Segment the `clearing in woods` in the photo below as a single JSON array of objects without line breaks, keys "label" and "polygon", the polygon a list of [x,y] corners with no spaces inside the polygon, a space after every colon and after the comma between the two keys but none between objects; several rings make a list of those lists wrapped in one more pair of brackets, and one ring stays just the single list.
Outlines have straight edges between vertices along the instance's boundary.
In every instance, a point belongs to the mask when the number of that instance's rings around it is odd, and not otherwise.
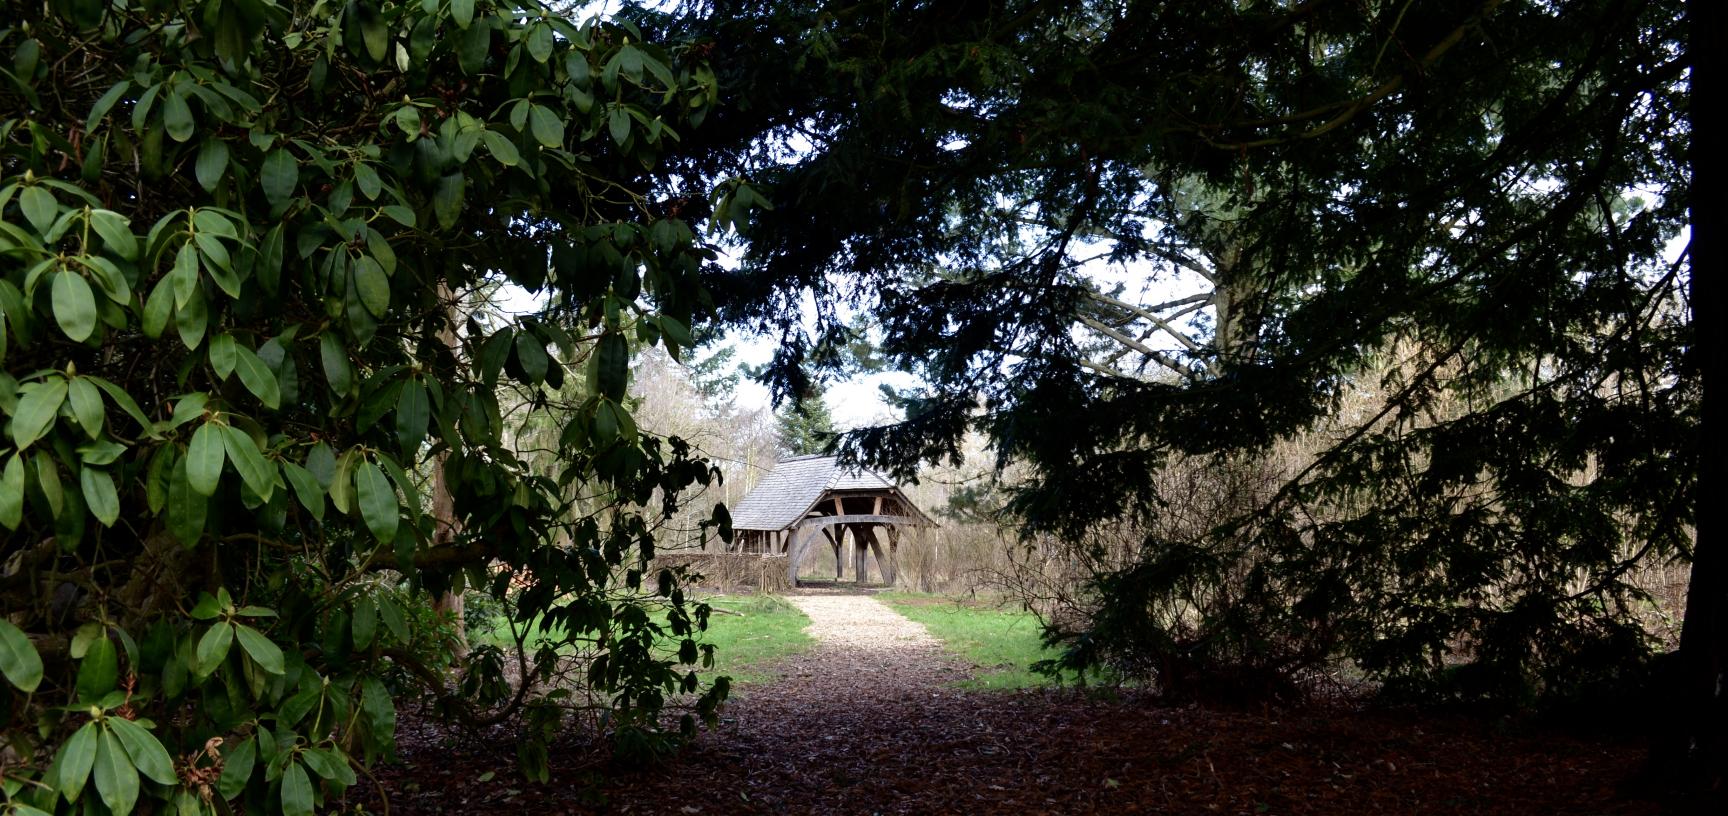
[{"label": "clearing in woods", "polygon": [[[603,747],[574,739],[553,755],[551,785],[531,785],[517,776],[507,732],[459,736],[420,720],[403,725],[403,765],[384,768],[378,775],[393,814],[468,812],[703,814],[897,814],[1082,813],[1311,814],[1654,813],[1654,804],[1620,798],[1615,787],[1635,770],[1644,750],[1639,741],[1567,736],[1508,721],[1495,724],[1415,712],[1363,712],[1348,708],[1234,711],[1161,705],[1134,692],[1103,696],[1066,690],[995,692],[962,689],[974,669],[955,658],[924,628],[866,594],[844,590],[800,590],[788,599],[809,617],[814,646],[775,665],[776,680],[745,687],[725,709],[720,726],[658,769],[631,772],[609,766]],[[359,793],[373,812],[381,807],[374,794]]]}]

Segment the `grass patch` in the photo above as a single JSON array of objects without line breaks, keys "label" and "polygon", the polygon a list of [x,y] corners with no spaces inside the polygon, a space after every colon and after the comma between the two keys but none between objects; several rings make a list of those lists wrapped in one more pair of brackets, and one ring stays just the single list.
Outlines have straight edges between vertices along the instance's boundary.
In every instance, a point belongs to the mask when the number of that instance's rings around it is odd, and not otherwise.
[{"label": "grass patch", "polygon": [[[808,649],[815,641],[802,631],[809,625],[809,618],[784,599],[776,596],[718,596],[702,599],[716,610],[710,616],[708,629],[697,637],[698,642],[716,646],[714,668],[698,670],[705,679],[728,674],[735,684],[758,683],[772,679],[765,666],[779,659]],[[474,643],[491,643],[507,650],[513,648],[508,623],[497,618],[494,628],[472,634]],[[539,622],[534,621],[527,641],[531,648],[540,635]],[[676,655],[678,640],[668,637],[665,643],[668,656]]]},{"label": "grass patch", "polygon": [[1039,620],[1029,612],[999,608],[971,601],[958,602],[938,596],[900,592],[884,592],[874,596],[901,614],[922,624],[952,652],[981,668],[978,676],[962,683],[964,687],[982,689],[1015,689],[1053,685],[1052,678],[1031,672],[1028,667],[1036,661],[1057,656],[1041,646]]},{"label": "grass patch", "polygon": [[815,641],[802,630],[810,624],[809,618],[786,600],[777,596],[757,595],[751,596],[714,597],[706,600],[712,607],[738,613],[733,615],[716,611],[710,616],[709,627],[701,641],[716,645],[716,668],[709,673],[731,675],[735,683],[758,683],[773,679],[765,667],[778,659],[807,650]]}]

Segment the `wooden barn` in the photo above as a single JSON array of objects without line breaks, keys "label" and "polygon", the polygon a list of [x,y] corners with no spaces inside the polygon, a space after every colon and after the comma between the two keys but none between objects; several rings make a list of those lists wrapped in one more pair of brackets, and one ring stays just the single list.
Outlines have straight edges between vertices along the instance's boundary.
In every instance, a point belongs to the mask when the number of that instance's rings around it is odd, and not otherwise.
[{"label": "wooden barn", "polygon": [[842,467],[834,456],[810,455],[783,460],[731,510],[735,552],[786,556],[788,581],[796,585],[800,563],[818,542],[825,542],[836,556],[836,581],[844,577],[842,552],[851,550],[854,578],[862,584],[867,578],[868,557],[873,555],[883,582],[892,586],[896,579],[899,543],[934,526],[930,518],[915,506],[898,487],[875,472],[866,469],[850,470]]}]

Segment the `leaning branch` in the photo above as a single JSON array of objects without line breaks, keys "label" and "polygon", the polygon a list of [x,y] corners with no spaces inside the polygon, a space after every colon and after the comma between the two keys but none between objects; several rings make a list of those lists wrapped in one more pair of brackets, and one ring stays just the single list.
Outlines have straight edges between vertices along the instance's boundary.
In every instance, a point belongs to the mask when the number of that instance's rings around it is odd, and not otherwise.
[{"label": "leaning branch", "polygon": [[1088,316],[1081,315],[1077,317],[1081,323],[1142,354],[1156,362],[1188,379],[1192,378],[1192,372],[1170,356],[1141,343],[1102,322]]},{"label": "leaning branch", "polygon": [[1199,354],[1203,351],[1202,347],[1164,318],[1150,311],[1125,301],[1088,289],[1087,293],[1089,297],[1101,303],[1127,311],[1152,323],[1173,337],[1192,353]]}]

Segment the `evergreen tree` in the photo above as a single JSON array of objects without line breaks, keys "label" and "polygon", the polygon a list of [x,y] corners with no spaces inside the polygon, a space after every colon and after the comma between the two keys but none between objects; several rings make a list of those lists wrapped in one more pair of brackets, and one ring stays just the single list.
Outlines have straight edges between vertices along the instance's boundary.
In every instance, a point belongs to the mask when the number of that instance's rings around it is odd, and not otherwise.
[{"label": "evergreen tree", "polygon": [[[787,341],[770,370],[779,394],[794,394],[848,336],[828,302],[870,303],[885,331],[887,356],[928,383],[900,426],[849,433],[844,452],[908,474],[918,462],[954,457],[967,430],[985,431],[1002,460],[1029,466],[1014,505],[1027,528],[1083,541],[1094,526],[1126,515],[1154,532],[1171,503],[1169,467],[1262,468],[1267,451],[1303,440],[1327,443],[1181,540],[1149,533],[1135,563],[1096,581],[1096,615],[1076,630],[1054,632],[1069,667],[1140,666],[1166,687],[1196,686],[1239,668],[1278,674],[1344,656],[1393,689],[1440,697],[1557,702],[1641,681],[1651,646],[1637,622],[1642,591],[1627,578],[1639,565],[1691,559],[1695,568],[1681,651],[1689,712],[1671,717],[1694,764],[1720,777],[1728,718],[1728,580],[1705,498],[1722,490],[1705,444],[1703,391],[1721,358],[1718,297],[1704,297],[1719,259],[1705,215],[1718,193],[1694,186],[1693,115],[1721,47],[1712,4],[1661,0],[1379,2],[779,3],[712,1],[669,23],[708,39],[740,104],[718,116],[706,168],[735,168],[760,181],[767,200],[747,216],[744,268],[711,281],[729,317],[776,327]],[[1089,270],[1098,262],[1130,264],[1154,281],[1197,276],[1203,291],[1169,298],[1103,287]],[[750,139],[797,133],[798,151],[741,149]],[[804,332],[800,293],[817,291],[818,329]]]},{"label": "evergreen tree", "polygon": [[799,456],[826,452],[835,439],[837,432],[824,398],[826,390],[814,388],[797,400],[783,405],[776,413],[777,436],[783,456]]},{"label": "evergreen tree", "polygon": [[729,412],[743,374],[742,365],[736,360],[737,348],[733,343],[724,341],[722,333],[711,325],[696,333],[696,343],[688,354],[688,366],[692,382],[710,412],[724,414]]}]

